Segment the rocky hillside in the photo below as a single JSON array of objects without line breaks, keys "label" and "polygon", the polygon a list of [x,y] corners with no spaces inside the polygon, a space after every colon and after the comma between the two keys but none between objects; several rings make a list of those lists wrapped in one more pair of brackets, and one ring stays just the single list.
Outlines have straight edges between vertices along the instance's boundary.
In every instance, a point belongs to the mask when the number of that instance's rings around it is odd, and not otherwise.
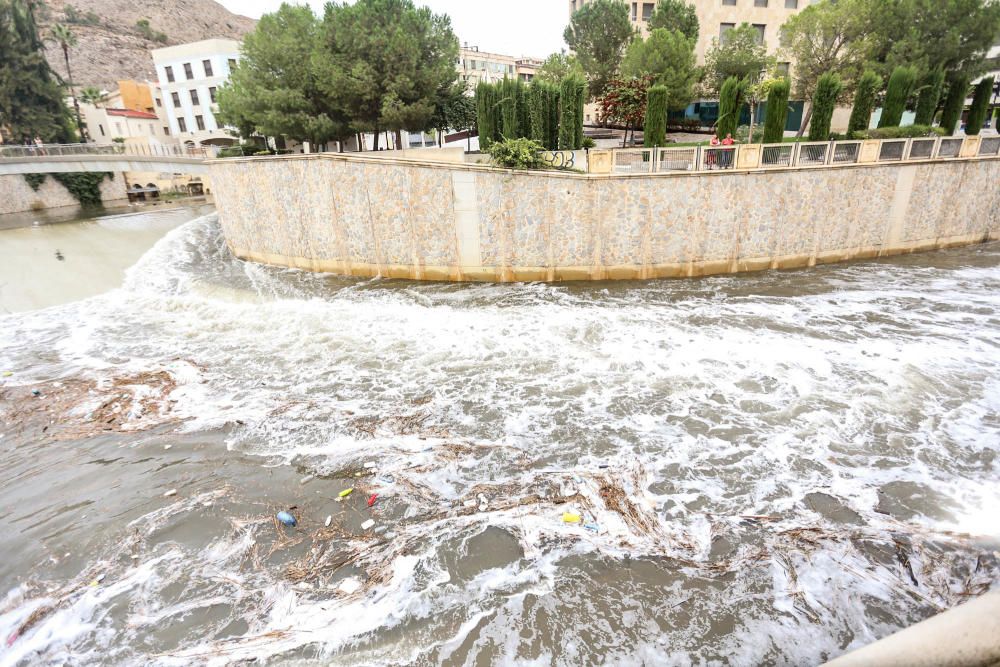
[{"label": "rocky hillside", "polygon": [[[232,13],[213,0],[146,0],[142,2],[131,0],[46,0],[47,7],[38,16],[44,35],[53,23],[66,23],[72,28],[79,43],[70,53],[75,85],[79,87],[90,85],[113,90],[118,79],[156,80],[150,51],[155,48],[212,38],[239,38],[254,28],[256,22],[252,19]],[[66,70],[61,49],[50,44],[47,51],[48,60],[56,72],[65,77]],[[149,26],[143,30],[137,23],[145,19]]]}]

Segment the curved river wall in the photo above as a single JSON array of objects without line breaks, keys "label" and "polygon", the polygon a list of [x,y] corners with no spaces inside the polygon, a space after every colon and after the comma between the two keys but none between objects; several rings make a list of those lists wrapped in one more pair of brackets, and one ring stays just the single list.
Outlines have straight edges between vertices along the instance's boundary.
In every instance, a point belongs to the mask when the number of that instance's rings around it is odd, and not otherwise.
[{"label": "curved river wall", "polygon": [[534,281],[625,279],[692,276],[806,266],[977,243],[1000,238],[1000,159],[982,158],[900,164],[874,164],[761,171],[753,170],[645,175],[601,175],[566,172],[517,172],[476,165],[336,154],[219,160],[211,164],[222,228],[233,254],[247,260],[338,274],[431,280]]}]

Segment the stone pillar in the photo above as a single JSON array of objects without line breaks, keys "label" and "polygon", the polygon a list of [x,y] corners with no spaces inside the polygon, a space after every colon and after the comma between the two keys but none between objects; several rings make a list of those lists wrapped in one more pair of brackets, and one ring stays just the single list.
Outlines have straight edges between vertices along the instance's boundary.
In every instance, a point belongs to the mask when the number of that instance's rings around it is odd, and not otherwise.
[{"label": "stone pillar", "polygon": [[736,169],[752,169],[760,167],[761,155],[761,144],[746,144],[738,146],[738,150],[736,158]]},{"label": "stone pillar", "polygon": [[881,140],[874,140],[870,139],[862,142],[858,158],[858,163],[873,163],[878,161],[879,151],[880,153]]},{"label": "stone pillar", "polygon": [[966,136],[963,142],[959,156],[963,158],[969,158],[978,156],[981,140],[981,138],[978,134],[973,136]]},{"label": "stone pillar", "polygon": [[606,149],[591,149],[588,153],[588,169],[589,173],[602,174],[609,174],[612,172],[613,160],[613,151]]}]

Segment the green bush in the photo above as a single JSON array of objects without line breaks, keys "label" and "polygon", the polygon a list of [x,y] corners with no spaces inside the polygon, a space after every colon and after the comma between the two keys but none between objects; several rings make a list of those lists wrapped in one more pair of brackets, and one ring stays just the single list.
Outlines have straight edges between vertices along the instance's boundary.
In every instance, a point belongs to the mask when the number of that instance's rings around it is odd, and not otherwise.
[{"label": "green bush", "polygon": [[910,125],[912,126],[879,128],[860,132],[854,132],[849,134],[852,139],[883,139],[916,138],[925,137],[938,134],[943,134],[942,128],[934,128],[928,125]]},{"label": "green bush", "polygon": [[783,141],[788,112],[788,102],[790,91],[790,82],[786,79],[782,78],[772,84],[767,98],[766,113],[763,136],[763,143],[779,143]]},{"label": "green bush", "polygon": [[739,80],[735,77],[728,77],[720,88],[719,116],[717,123],[717,136],[722,140],[727,134],[735,135],[739,117],[739,111],[737,104],[740,88]]},{"label": "green bush", "polygon": [[46,174],[42,173],[28,173],[23,175],[24,179],[32,189],[33,191],[37,192],[46,179]]},{"label": "green bush", "polygon": [[496,166],[512,169],[528,170],[533,169],[545,169],[545,164],[540,158],[539,153],[544,150],[544,146],[538,142],[525,138],[517,138],[515,139],[505,139],[492,143],[486,151],[490,156]]},{"label": "green bush", "polygon": [[899,126],[917,76],[915,68],[903,66],[898,66],[893,70],[888,83],[885,100],[878,126],[880,128]]},{"label": "green bush", "polygon": [[592,137],[584,136],[582,142],[582,149],[591,149],[596,147],[595,141]]},{"label": "green bush", "polygon": [[819,77],[816,91],[813,97],[813,108],[808,137],[810,141],[828,141],[830,136],[830,128],[832,116],[839,96],[843,88],[842,79],[835,73],[827,72]]},{"label": "green bush", "polygon": [[960,76],[951,81],[948,94],[944,106],[941,117],[940,125],[947,135],[954,134],[963,111],[968,90],[969,80],[967,76]]},{"label": "green bush", "polygon": [[54,173],[48,174],[66,188],[82,206],[102,206],[102,199],[100,189],[101,182],[106,178],[113,180],[114,174],[110,172],[72,172],[68,173]]},{"label": "green bush", "polygon": [[866,70],[858,81],[853,107],[848,126],[848,134],[856,132],[865,132],[869,129],[876,96],[882,85],[882,78],[874,71]]},{"label": "green bush", "polygon": [[921,87],[918,95],[914,125],[931,125],[939,102],[946,72],[941,68],[937,68],[924,76],[921,82]]},{"label": "green bush", "polygon": [[976,86],[972,102],[969,113],[965,131],[967,135],[978,135],[980,132],[986,120],[990,98],[992,94],[994,79],[992,76],[983,78]]},{"label": "green bush", "polygon": [[650,88],[647,93],[647,108],[644,129],[644,147],[664,146],[666,142],[667,105],[668,89],[664,86],[658,85]]}]

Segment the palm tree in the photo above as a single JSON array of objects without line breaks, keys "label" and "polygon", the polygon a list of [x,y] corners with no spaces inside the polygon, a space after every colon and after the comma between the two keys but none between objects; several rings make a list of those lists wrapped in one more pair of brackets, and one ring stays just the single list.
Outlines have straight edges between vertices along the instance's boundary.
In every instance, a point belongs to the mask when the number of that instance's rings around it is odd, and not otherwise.
[{"label": "palm tree", "polygon": [[87,104],[91,104],[98,108],[105,100],[106,95],[96,87],[90,86],[81,89],[80,101]]},{"label": "palm tree", "polygon": [[51,29],[51,39],[60,45],[63,51],[65,61],[67,69],[67,76],[76,116],[77,124],[81,134],[81,138],[86,141],[86,133],[81,118],[79,106],[75,93],[70,66],[69,53],[69,49],[76,46],[77,42],[76,36],[69,27],[64,24],[54,24]]}]

